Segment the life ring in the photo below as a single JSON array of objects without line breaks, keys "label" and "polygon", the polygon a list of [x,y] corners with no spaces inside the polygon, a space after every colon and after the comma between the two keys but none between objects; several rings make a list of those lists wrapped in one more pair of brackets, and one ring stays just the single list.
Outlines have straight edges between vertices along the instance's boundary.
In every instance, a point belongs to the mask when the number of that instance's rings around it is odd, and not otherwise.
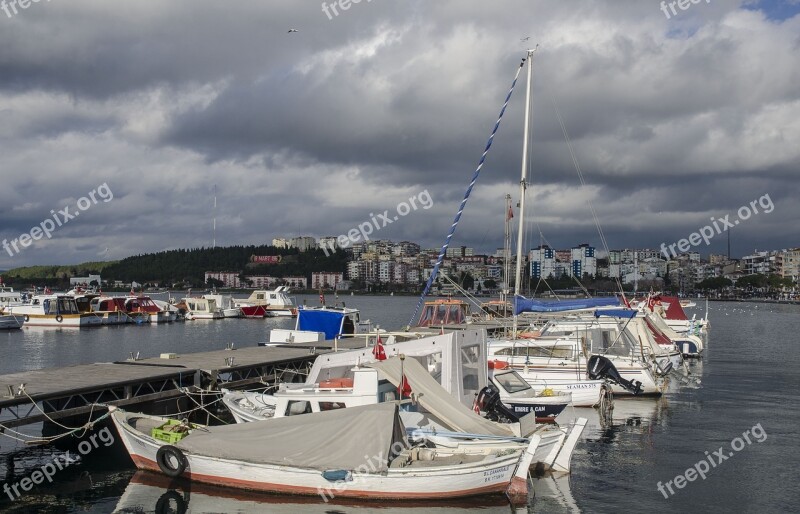
[{"label": "life ring", "polygon": [[166,475],[172,478],[180,476],[186,469],[188,462],[182,451],[176,447],[171,445],[164,445],[159,448],[156,457],[157,463],[161,471]]},{"label": "life ring", "polygon": [[172,513],[183,514],[187,512],[188,506],[183,496],[175,490],[169,490],[161,495],[157,501],[155,508],[156,514],[165,514]]},{"label": "life ring", "polygon": [[55,320],[59,323],[61,323],[63,320],[63,316],[59,315],[58,314],[55,318]]},{"label": "life ring", "polygon": [[29,322],[29,315],[25,314],[24,316],[24,320],[25,322]]}]

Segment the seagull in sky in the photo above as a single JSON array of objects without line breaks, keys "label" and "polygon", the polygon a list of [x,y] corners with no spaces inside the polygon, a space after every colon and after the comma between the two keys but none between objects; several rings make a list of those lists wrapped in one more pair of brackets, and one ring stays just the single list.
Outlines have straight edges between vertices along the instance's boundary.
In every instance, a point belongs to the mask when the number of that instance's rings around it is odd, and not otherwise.
[{"label": "seagull in sky", "polygon": [[523,42],[527,41],[531,38],[529,37],[523,37],[525,38],[521,38],[520,41]]},{"label": "seagull in sky", "polygon": [[293,29],[289,29],[287,33],[295,33],[300,31],[297,29],[291,28]]}]

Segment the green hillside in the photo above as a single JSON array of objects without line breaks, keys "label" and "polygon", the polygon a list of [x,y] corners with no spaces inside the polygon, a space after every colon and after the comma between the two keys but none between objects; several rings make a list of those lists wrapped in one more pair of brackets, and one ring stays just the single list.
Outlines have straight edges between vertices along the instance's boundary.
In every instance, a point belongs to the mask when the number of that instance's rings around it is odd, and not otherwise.
[{"label": "green hillside", "polygon": [[[311,273],[317,271],[346,271],[346,258],[344,252],[336,252],[327,256],[320,250],[300,252],[296,249],[281,249],[271,246],[242,246],[172,250],[129,257],[118,261],[85,263],[72,266],[35,266],[13,269],[2,274],[4,282],[21,287],[48,285],[60,286],[68,283],[69,277],[100,273],[104,281],[138,282],[143,284],[156,283],[163,286],[182,285],[197,287],[204,286],[204,272],[209,271],[224,271],[252,275],[269,275],[275,277],[302,276],[310,280]],[[252,255],[264,255],[281,256],[280,263],[268,265],[264,264],[254,266],[250,262]]]}]

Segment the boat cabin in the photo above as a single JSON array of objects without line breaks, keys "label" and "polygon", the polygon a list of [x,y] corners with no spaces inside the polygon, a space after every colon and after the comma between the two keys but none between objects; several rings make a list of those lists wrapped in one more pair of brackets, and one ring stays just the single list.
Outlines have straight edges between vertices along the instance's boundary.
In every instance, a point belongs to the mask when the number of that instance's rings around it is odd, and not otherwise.
[{"label": "boat cabin", "polygon": [[464,301],[449,298],[425,302],[416,327],[432,327],[448,325],[460,325],[466,323],[469,318],[469,304]]}]

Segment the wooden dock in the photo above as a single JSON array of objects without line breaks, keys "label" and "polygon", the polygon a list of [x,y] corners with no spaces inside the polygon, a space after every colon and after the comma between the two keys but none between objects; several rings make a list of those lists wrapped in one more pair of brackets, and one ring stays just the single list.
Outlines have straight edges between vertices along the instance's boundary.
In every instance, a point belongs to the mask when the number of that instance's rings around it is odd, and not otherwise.
[{"label": "wooden dock", "polygon": [[86,415],[97,410],[97,403],[124,406],[168,401],[187,396],[186,391],[211,392],[223,387],[232,389],[291,380],[298,375],[304,376],[318,355],[333,350],[328,346],[313,346],[292,344],[268,347],[250,347],[179,355],[174,358],[152,358],[71,366],[0,375],[0,430],[51,420]]}]

